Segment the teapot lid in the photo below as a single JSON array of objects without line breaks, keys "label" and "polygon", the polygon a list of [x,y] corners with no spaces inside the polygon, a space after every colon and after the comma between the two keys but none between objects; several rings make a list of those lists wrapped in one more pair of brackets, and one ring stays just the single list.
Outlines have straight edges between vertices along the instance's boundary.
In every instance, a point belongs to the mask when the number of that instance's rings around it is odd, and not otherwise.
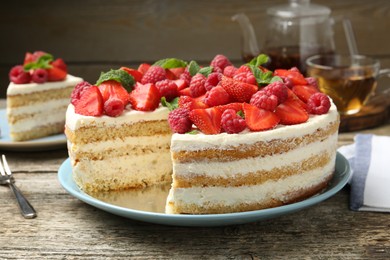
[{"label": "teapot lid", "polygon": [[330,8],[320,5],[310,3],[310,0],[289,0],[289,4],[275,6],[268,9],[267,14],[284,18],[295,18],[313,16],[329,16],[331,12]]}]

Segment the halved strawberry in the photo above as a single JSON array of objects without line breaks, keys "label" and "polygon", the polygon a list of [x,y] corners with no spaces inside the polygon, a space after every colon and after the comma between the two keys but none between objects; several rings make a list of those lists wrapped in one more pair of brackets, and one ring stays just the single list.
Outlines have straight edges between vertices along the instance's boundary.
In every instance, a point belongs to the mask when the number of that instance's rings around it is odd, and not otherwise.
[{"label": "halved strawberry", "polygon": [[65,79],[67,75],[67,72],[59,68],[52,66],[52,68],[48,69],[47,68],[48,74],[48,81],[61,81]]},{"label": "halved strawberry", "polygon": [[232,79],[225,76],[222,76],[222,78],[220,82],[220,84],[225,90],[232,98],[233,99],[238,102],[249,102],[253,94],[257,92],[258,88],[256,85],[249,84]]},{"label": "halved strawberry", "polygon": [[135,69],[133,69],[126,67],[121,67],[120,69],[125,71],[132,76],[133,76],[133,77],[136,82],[140,82],[143,76],[143,74],[139,71]]},{"label": "halved strawberry", "polygon": [[185,88],[184,88],[180,90],[179,91],[179,96],[189,96],[191,97],[190,89],[191,88],[187,87]]},{"label": "halved strawberry", "polygon": [[212,108],[202,109],[195,109],[190,112],[189,115],[190,120],[197,126],[199,130],[203,132],[205,134],[219,134],[221,131],[221,117],[222,113],[217,108],[213,107]]},{"label": "halved strawberry", "polygon": [[176,80],[177,78],[175,74],[168,69],[165,69],[165,74],[167,79],[172,80]]},{"label": "halved strawberry", "polygon": [[96,86],[92,86],[84,91],[78,102],[75,105],[75,112],[82,115],[89,116],[101,116],[103,113],[103,103],[104,105],[103,99],[98,87]]},{"label": "halved strawberry", "polygon": [[244,103],[243,108],[245,116],[245,120],[247,125],[250,130],[255,131],[262,131],[274,128],[278,124],[280,120],[278,116],[274,113],[271,111],[267,111],[269,110],[262,109],[250,104]]},{"label": "halved strawberry", "polygon": [[184,80],[182,79],[178,79],[174,80],[174,81],[177,86],[179,91],[188,87],[188,83]]},{"label": "halved strawberry", "polygon": [[148,69],[149,69],[151,65],[147,63],[143,63],[141,64],[140,64],[137,70],[143,75],[145,74]]},{"label": "halved strawberry", "polygon": [[294,85],[306,85],[307,83],[307,82],[304,77],[299,71],[297,68],[292,68],[288,70],[284,69],[276,69],[274,72],[274,76],[286,77],[291,79]]},{"label": "halved strawberry", "polygon": [[233,102],[235,103],[231,103],[223,105],[216,106],[216,108],[220,110],[222,114],[225,110],[229,109],[232,109],[236,111],[237,112],[241,111],[242,109],[243,111],[243,103]]},{"label": "halved strawberry", "polygon": [[181,108],[185,108],[189,110],[190,111],[194,109],[204,109],[209,107],[202,101],[196,99],[189,96],[180,96],[178,103],[178,106]]},{"label": "halved strawberry", "polygon": [[301,106],[301,107],[307,111],[307,104],[304,102],[297,96],[295,94],[291,89],[287,88],[288,97],[287,100],[294,100],[298,102]]},{"label": "halved strawberry", "polygon": [[179,68],[175,68],[165,69],[167,70],[171,71],[169,72],[175,75],[176,79],[179,79],[180,75],[184,72],[185,68],[186,67],[177,67]]},{"label": "halved strawberry", "polygon": [[313,87],[315,86],[307,85],[294,85],[292,88],[292,90],[298,98],[299,97],[303,102],[307,103],[308,99],[309,101],[310,96],[318,92],[317,88]]},{"label": "halved strawberry", "polygon": [[301,105],[299,101],[292,99],[288,99],[283,103],[279,105],[278,106],[275,111],[275,113],[280,119],[280,123],[286,125],[291,125],[298,124],[306,122],[309,118],[309,116],[307,112]]},{"label": "halved strawberry", "polygon": [[154,84],[150,83],[142,85],[141,84],[130,93],[130,95],[129,99],[133,109],[141,111],[150,111],[154,110],[158,107],[160,102],[160,98],[161,98],[158,90]]},{"label": "halved strawberry", "polygon": [[67,66],[65,62],[62,60],[64,59],[58,58],[57,59],[51,62],[51,65],[58,68],[63,70],[63,71],[67,72]]},{"label": "halved strawberry", "polygon": [[103,98],[103,100],[105,103],[108,99],[113,98],[119,98],[123,103],[125,107],[129,102],[130,95],[129,94],[125,88],[117,81],[113,80],[109,80],[103,82],[98,86]]}]

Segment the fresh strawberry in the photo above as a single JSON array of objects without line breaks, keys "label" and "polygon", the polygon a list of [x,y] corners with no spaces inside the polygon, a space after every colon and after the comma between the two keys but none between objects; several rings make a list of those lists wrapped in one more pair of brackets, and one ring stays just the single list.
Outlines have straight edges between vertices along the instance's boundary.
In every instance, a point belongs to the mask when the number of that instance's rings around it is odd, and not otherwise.
[{"label": "fresh strawberry", "polygon": [[184,88],[180,90],[179,91],[179,96],[191,96],[190,88],[189,87],[185,87],[187,88]]},{"label": "fresh strawberry", "polygon": [[180,67],[176,68],[171,68],[166,70],[168,70],[173,74],[174,74],[176,78],[174,79],[179,79],[181,74],[185,71],[185,67]]},{"label": "fresh strawberry", "polygon": [[72,103],[75,107],[76,104],[80,99],[84,92],[92,86],[89,82],[85,81],[82,82],[77,84],[74,88],[71,94],[71,105]]},{"label": "fresh strawberry", "polygon": [[186,81],[181,79],[177,79],[173,81],[177,86],[179,91],[187,87],[188,87],[188,85]]},{"label": "fresh strawberry", "polygon": [[170,80],[174,80],[177,79],[176,75],[168,69],[165,69],[165,71],[166,79]]},{"label": "fresh strawberry", "polygon": [[307,82],[304,77],[297,68],[292,68],[288,70],[284,69],[277,69],[274,71],[274,75],[277,76],[290,78],[292,81],[294,85],[306,85],[307,83]]},{"label": "fresh strawberry", "polygon": [[192,110],[189,114],[189,117],[191,120],[195,125],[201,131],[205,134],[219,134],[221,131],[221,111],[214,107],[211,108],[203,109],[196,109]]},{"label": "fresh strawberry", "polygon": [[232,98],[233,99],[238,102],[249,102],[253,94],[257,92],[258,88],[256,85],[249,84],[234,80],[234,79],[226,77],[227,76],[222,76],[222,78],[220,84],[225,90]]},{"label": "fresh strawberry", "polygon": [[25,55],[25,57],[23,65],[25,65],[29,63],[37,61],[40,57],[48,53],[41,51],[36,51],[33,53],[27,52]]},{"label": "fresh strawberry", "polygon": [[144,63],[140,64],[137,70],[143,75],[145,74],[150,67],[151,65],[147,63]]},{"label": "fresh strawberry", "polygon": [[276,108],[275,113],[280,119],[280,123],[286,125],[291,125],[303,123],[307,121],[309,117],[308,113],[307,112],[301,105],[297,100],[292,99],[288,99],[288,100],[281,104]]},{"label": "fresh strawberry", "polygon": [[76,103],[75,108],[75,112],[82,115],[89,116],[101,116],[103,113],[103,104],[104,104],[102,96],[97,86],[92,86],[84,91],[78,102]]},{"label": "fresh strawberry", "polygon": [[295,93],[290,89],[287,90],[288,96],[287,100],[294,100],[299,103],[301,107],[307,111],[307,104],[304,102],[297,96],[296,97]]},{"label": "fresh strawberry", "polygon": [[231,103],[224,105],[216,106],[216,108],[220,110],[222,114],[225,110],[229,109],[232,109],[236,111],[237,112],[242,111],[243,109],[243,103],[234,102],[236,103]]},{"label": "fresh strawberry", "polygon": [[295,94],[297,96],[304,102],[305,102],[306,104],[310,97],[311,96],[316,93],[319,92],[314,86],[310,85],[294,85],[292,88],[292,90]]},{"label": "fresh strawberry", "polygon": [[121,67],[120,69],[125,71],[132,76],[133,76],[133,77],[136,82],[140,82],[143,76],[143,74],[139,71],[138,70],[126,67]]},{"label": "fresh strawberry", "polygon": [[130,93],[130,102],[133,108],[133,109],[141,111],[152,111],[156,109],[159,105],[160,101],[160,95],[158,90],[153,83],[148,83],[148,84],[142,85],[139,86]]},{"label": "fresh strawberry", "polygon": [[47,68],[48,76],[48,81],[60,81],[65,80],[66,76],[67,76],[67,72],[59,68],[52,66],[52,68],[48,69]]},{"label": "fresh strawberry", "polygon": [[117,98],[121,100],[125,107],[129,102],[129,98],[130,96],[126,89],[117,81],[113,80],[103,81],[99,86],[99,89],[102,95],[103,99],[104,103],[105,102],[111,98]]},{"label": "fresh strawberry", "polygon": [[63,71],[67,72],[67,66],[65,62],[62,60],[64,59],[58,58],[52,62],[51,63],[52,66],[63,70]]},{"label": "fresh strawberry", "polygon": [[202,101],[196,99],[189,96],[180,96],[178,103],[178,105],[180,108],[184,108],[191,111],[191,110],[196,109],[204,109],[209,107]]},{"label": "fresh strawberry", "polygon": [[274,128],[278,124],[280,120],[278,116],[274,113],[270,111],[264,109],[258,108],[255,106],[250,104],[244,103],[243,108],[245,116],[245,120],[247,125],[250,130],[255,131],[262,131]]}]

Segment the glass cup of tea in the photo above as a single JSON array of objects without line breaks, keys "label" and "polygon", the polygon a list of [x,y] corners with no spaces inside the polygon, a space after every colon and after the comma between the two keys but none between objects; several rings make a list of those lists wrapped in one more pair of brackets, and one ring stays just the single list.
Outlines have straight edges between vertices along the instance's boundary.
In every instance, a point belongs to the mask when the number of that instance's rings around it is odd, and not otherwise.
[{"label": "glass cup of tea", "polygon": [[390,76],[390,69],[380,69],[380,64],[379,60],[367,56],[359,55],[334,55],[318,55],[310,57],[306,60],[308,76],[317,78],[320,91],[330,96],[338,109],[340,115],[349,115],[357,113],[375,93],[378,77],[385,75]]}]

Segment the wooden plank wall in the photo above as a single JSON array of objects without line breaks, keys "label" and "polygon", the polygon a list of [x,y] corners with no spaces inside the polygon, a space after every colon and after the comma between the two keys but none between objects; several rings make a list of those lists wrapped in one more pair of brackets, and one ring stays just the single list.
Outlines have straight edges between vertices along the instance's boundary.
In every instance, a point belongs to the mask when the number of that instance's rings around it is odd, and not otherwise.
[{"label": "wooden plank wall", "polygon": [[[267,8],[274,5],[286,3],[288,0],[200,0],[194,1],[176,0],[107,0],[69,0],[65,1],[39,0],[34,1],[22,0],[9,0],[0,2],[0,98],[4,97],[8,82],[8,72],[11,67],[22,62],[25,51],[44,50],[64,59],[68,63],[70,73],[82,77],[91,82],[95,82],[100,72],[121,66],[136,66],[143,61],[153,61],[167,57],[175,57],[187,60],[194,59],[202,63],[208,62],[218,53],[226,54],[233,62],[241,63],[240,48],[241,33],[238,25],[231,21],[231,16],[239,12],[245,12],[254,23],[259,43],[264,37],[265,12]],[[380,58],[384,66],[390,67],[390,0],[317,0],[312,2],[330,7],[334,16],[345,16],[350,18],[355,29],[359,52]],[[336,45],[339,52],[348,52],[341,24],[335,25]]]}]

